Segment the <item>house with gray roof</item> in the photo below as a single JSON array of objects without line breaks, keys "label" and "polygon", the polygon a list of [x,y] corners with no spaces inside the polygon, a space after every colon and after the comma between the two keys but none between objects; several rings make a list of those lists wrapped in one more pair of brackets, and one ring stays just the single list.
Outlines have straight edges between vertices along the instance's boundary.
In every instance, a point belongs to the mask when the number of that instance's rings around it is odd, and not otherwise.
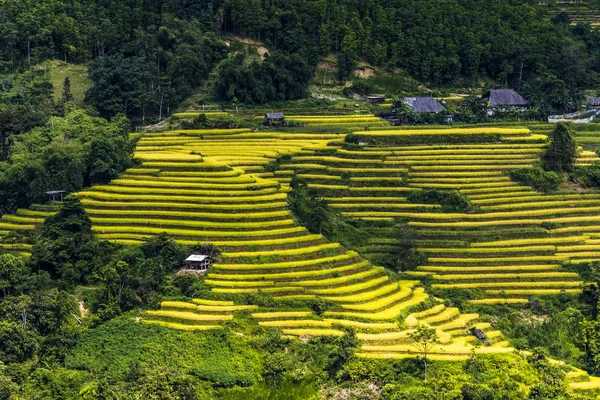
[{"label": "house with gray roof", "polygon": [[516,108],[522,111],[526,111],[529,104],[527,100],[526,100],[513,89],[492,89],[484,98],[488,98],[488,115],[494,115],[496,111],[505,112]]},{"label": "house with gray roof", "polygon": [[403,100],[414,112],[419,113],[436,113],[446,110],[438,101],[431,97],[405,97]]}]

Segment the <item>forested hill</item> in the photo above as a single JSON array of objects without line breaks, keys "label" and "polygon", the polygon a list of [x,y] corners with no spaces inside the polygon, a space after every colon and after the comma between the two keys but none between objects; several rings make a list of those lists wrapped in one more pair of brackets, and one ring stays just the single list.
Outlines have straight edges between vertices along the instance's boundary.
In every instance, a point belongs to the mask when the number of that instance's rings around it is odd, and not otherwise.
[{"label": "forested hill", "polygon": [[235,97],[241,102],[258,103],[302,97],[319,59],[333,52],[338,58],[338,78],[345,79],[359,60],[388,69],[403,68],[415,78],[428,84],[472,86],[484,79],[520,88],[534,97],[546,97],[564,105],[582,89],[591,87],[596,81],[600,63],[600,35],[584,24],[574,26],[548,18],[548,11],[533,0],[391,0],[284,1],[232,0],[199,1],[185,0],[5,0],[0,3],[0,73],[23,71],[51,57],[77,63],[91,62],[90,73],[94,84],[87,100],[106,117],[121,112],[137,119],[166,114],[208,78],[210,73],[235,47],[227,48],[223,38],[233,34],[261,41],[269,48],[271,57],[262,65],[250,54],[241,66],[239,60],[220,69],[216,95],[227,101]]}]

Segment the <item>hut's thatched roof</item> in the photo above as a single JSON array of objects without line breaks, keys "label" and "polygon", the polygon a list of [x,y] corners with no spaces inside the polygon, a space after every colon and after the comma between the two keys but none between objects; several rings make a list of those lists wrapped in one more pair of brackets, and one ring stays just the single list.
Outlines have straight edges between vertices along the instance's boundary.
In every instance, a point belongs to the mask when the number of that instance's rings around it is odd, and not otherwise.
[{"label": "hut's thatched roof", "polygon": [[431,97],[404,97],[404,102],[408,104],[408,106],[412,108],[414,112],[421,113],[437,113],[446,109],[437,101]]},{"label": "hut's thatched roof", "polygon": [[528,102],[513,89],[492,89],[489,94],[490,104],[492,107],[499,106],[527,106]]}]

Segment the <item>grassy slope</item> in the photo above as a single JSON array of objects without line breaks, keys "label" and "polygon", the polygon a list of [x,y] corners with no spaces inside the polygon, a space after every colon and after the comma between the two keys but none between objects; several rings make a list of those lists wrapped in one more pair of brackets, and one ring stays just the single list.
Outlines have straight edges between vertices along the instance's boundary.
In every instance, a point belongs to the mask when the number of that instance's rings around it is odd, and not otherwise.
[{"label": "grassy slope", "polygon": [[90,86],[92,85],[87,73],[87,66],[78,64],[67,64],[60,61],[56,60],[48,62],[47,66],[49,79],[53,86],[54,90],[54,99],[59,100],[62,94],[63,84],[66,77],[69,77],[71,84],[71,91],[78,105],[83,105],[86,93]]}]

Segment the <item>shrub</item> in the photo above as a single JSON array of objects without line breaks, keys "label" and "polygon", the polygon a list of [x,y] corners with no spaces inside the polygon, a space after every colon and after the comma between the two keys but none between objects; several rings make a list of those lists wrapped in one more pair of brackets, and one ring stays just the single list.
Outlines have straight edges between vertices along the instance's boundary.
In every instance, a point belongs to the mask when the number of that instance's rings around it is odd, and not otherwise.
[{"label": "shrub", "polygon": [[573,129],[570,124],[562,123],[558,123],[551,135],[551,141],[550,145],[543,156],[543,159],[549,169],[559,172],[562,171],[570,172],[573,168],[577,154],[577,149],[575,140],[572,134]]},{"label": "shrub", "polygon": [[594,163],[593,165],[584,167],[575,167],[573,172],[572,177],[585,187],[600,187],[600,163]]},{"label": "shrub", "polygon": [[546,193],[556,191],[561,181],[561,176],[555,172],[550,171],[546,171],[539,166],[535,166],[534,168],[523,168],[511,171],[510,174],[510,178],[522,185],[532,186],[535,190]]},{"label": "shrub", "polygon": [[429,190],[425,190],[413,191],[408,194],[407,198],[410,202],[430,204],[440,204],[445,212],[450,212],[465,211],[470,208],[470,204],[468,200],[457,191],[453,190],[445,190],[431,189]]}]

